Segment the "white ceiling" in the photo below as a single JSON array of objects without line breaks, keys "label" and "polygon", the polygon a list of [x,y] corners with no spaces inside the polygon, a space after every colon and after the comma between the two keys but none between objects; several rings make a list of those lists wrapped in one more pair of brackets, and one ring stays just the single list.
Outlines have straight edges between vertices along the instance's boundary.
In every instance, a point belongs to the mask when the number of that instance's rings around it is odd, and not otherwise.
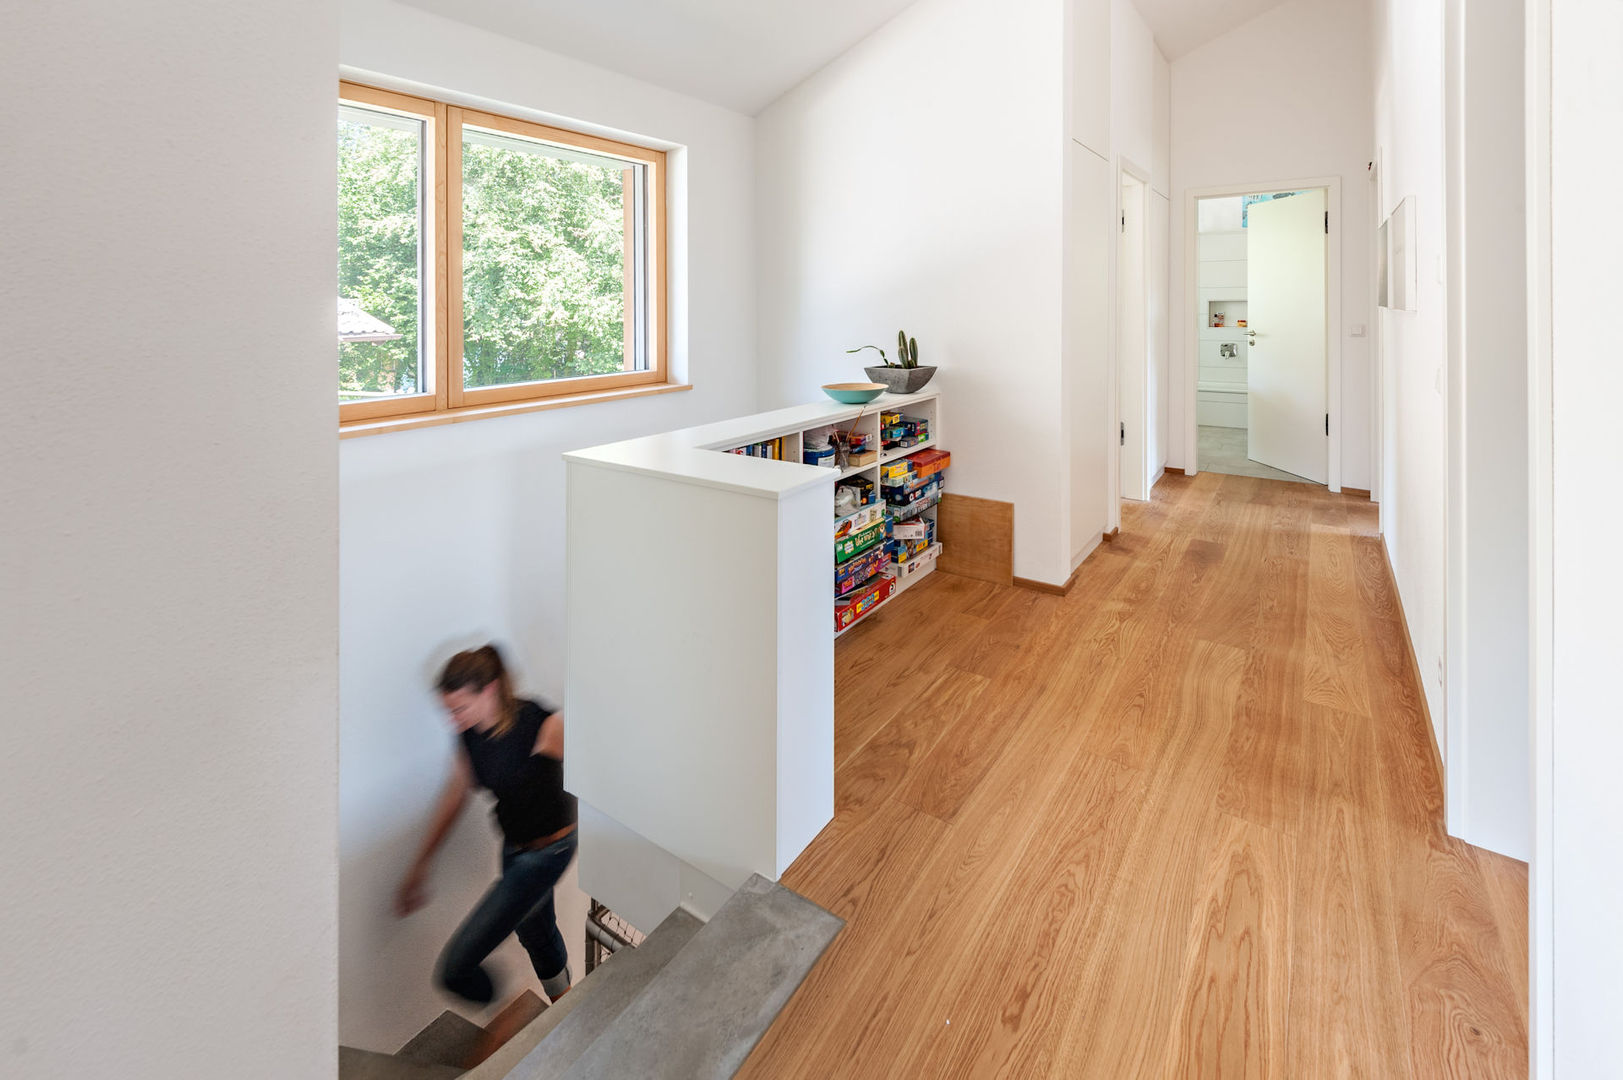
[{"label": "white ceiling", "polygon": [[548,0],[405,0],[411,5],[752,115],[878,28],[913,0]]},{"label": "white ceiling", "polygon": [[1171,61],[1220,36],[1279,4],[1283,0],[1135,0],[1135,4],[1154,36],[1164,55]]}]

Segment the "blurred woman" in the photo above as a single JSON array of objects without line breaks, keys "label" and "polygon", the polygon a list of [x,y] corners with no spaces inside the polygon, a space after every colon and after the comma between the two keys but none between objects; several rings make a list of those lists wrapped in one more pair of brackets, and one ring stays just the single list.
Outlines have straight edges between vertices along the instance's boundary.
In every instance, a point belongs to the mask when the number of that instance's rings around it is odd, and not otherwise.
[{"label": "blurred woman", "polygon": [[556,923],[553,890],[576,851],[576,799],[563,789],[563,718],[531,700],[515,698],[503,659],[493,645],[453,655],[436,684],[460,743],[451,777],[440,796],[423,843],[396,896],[396,912],[402,916],[418,909],[427,901],[426,884],[432,859],[455,823],[476,784],[496,796],[495,818],[504,838],[500,876],[453,935],[439,959],[436,976],[439,986],[481,1006],[494,1000],[496,989],[483,963],[510,934],[517,934],[548,997],[555,1001],[571,986],[565,943]]}]

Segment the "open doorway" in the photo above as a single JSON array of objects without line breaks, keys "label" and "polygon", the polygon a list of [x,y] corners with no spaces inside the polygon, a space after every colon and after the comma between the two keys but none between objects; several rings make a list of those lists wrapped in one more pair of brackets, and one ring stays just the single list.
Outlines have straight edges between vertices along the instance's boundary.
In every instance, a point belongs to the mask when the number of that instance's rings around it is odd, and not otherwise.
[{"label": "open doorway", "polygon": [[1295,187],[1285,190],[1197,198],[1195,202],[1195,377],[1196,469],[1322,485],[1331,482],[1329,380],[1329,191],[1323,187]]}]

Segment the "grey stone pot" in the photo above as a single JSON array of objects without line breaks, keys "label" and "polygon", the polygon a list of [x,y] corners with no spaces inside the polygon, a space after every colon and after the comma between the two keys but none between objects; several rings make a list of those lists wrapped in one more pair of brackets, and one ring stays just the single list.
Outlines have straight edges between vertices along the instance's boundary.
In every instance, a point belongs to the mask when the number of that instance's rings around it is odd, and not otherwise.
[{"label": "grey stone pot", "polygon": [[912,368],[880,366],[865,367],[865,372],[873,382],[885,384],[891,394],[913,394],[924,388],[934,375],[936,368],[932,366],[920,366]]}]

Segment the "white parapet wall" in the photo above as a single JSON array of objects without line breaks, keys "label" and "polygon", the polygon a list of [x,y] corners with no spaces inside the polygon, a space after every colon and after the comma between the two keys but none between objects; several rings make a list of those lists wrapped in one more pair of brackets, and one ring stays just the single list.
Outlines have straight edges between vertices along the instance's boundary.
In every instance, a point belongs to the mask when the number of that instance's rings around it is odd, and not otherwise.
[{"label": "white parapet wall", "polygon": [[681,903],[705,917],[753,872],[777,879],[833,816],[833,622],[831,584],[834,469],[728,454],[726,448],[782,436],[797,458],[803,431],[855,421],[862,412],[935,400],[934,394],[882,400],[861,408],[823,402],[567,454],[566,786],[583,801],[580,875],[583,888],[634,922],[648,927]]}]

